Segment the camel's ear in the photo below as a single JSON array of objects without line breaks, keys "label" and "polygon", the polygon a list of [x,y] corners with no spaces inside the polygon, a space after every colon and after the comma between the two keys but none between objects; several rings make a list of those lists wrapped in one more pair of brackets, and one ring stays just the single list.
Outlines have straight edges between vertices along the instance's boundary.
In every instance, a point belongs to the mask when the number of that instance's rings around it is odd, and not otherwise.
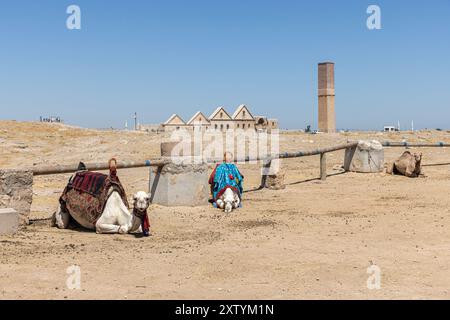
[{"label": "camel's ear", "polygon": [[132,198],[133,202],[137,200],[137,194],[134,194]]},{"label": "camel's ear", "polygon": [[150,201],[151,197],[151,192],[147,193],[147,200]]}]

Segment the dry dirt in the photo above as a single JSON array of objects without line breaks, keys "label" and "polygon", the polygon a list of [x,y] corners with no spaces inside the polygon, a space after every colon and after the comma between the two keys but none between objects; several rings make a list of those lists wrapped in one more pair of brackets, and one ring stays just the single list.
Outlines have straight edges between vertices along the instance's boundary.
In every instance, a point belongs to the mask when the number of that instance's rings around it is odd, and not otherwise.
[{"label": "dry dirt", "polygon": [[[150,215],[153,237],[142,238],[131,235],[100,235],[84,230],[59,230],[48,226],[48,220],[69,175],[55,175],[35,178],[32,214],[33,223],[13,236],[0,236],[0,299],[96,299],[100,298],[123,299],[307,299],[411,299],[450,298],[450,229],[449,170],[450,154],[447,148],[423,148],[426,177],[416,179],[380,174],[341,173],[337,169],[343,162],[343,152],[334,152],[328,156],[328,179],[324,182],[318,180],[318,157],[290,159],[282,162],[288,185],[284,191],[266,190],[245,193],[243,207],[229,215],[209,206],[168,208],[152,204]],[[23,167],[40,164],[105,161],[114,156],[120,159],[141,160],[158,156],[161,135],[133,132],[88,130],[64,125],[0,121],[0,167]],[[450,141],[450,132],[421,131],[413,133],[349,133],[309,135],[297,132],[284,132],[280,139],[281,151],[293,151],[331,145],[344,141],[369,138],[394,141],[427,142]],[[119,175],[129,194],[141,189],[146,191],[148,173],[145,168],[120,170]],[[241,170],[245,176],[245,188],[249,190],[258,185],[260,172],[258,165],[242,165]],[[67,267],[77,264],[81,269],[81,290],[70,290],[66,287]],[[381,268],[381,290],[367,289],[367,268],[373,264]],[[402,148],[386,149],[386,161],[390,161],[403,152]]]}]

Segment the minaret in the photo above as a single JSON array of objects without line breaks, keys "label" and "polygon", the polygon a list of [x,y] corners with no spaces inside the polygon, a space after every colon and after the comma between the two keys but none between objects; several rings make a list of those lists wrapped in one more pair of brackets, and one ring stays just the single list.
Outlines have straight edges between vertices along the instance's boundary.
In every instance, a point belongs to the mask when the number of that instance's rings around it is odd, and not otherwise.
[{"label": "minaret", "polygon": [[323,132],[331,133],[336,132],[335,105],[335,97],[334,74],[334,62],[324,62],[318,64],[318,131]]}]

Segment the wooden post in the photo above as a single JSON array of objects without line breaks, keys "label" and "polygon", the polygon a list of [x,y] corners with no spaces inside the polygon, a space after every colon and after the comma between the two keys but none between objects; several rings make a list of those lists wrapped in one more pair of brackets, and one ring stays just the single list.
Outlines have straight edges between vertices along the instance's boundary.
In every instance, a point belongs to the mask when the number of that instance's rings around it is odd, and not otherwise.
[{"label": "wooden post", "polygon": [[148,193],[150,193],[151,195],[152,187],[152,167],[150,167],[149,170],[148,186]]},{"label": "wooden post", "polygon": [[[74,164],[70,165],[43,166],[33,167],[29,167],[35,176],[42,175],[56,174],[69,173],[73,173],[78,171],[78,164]],[[117,161],[117,169],[128,168],[135,168],[155,166],[163,166],[166,164],[170,163],[170,159],[161,159],[147,160],[141,162],[127,161]],[[87,170],[91,171],[100,170],[109,170],[109,162],[99,162],[97,163],[85,163]]]},{"label": "wooden post", "polygon": [[327,177],[326,162],[326,153],[321,153],[320,156],[320,179],[323,181],[325,181]]}]

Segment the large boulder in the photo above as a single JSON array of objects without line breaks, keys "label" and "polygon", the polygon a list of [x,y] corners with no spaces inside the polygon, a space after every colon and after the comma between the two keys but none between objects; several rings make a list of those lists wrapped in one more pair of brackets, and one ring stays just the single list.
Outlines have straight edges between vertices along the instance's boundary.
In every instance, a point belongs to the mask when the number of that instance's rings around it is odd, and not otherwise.
[{"label": "large boulder", "polygon": [[356,147],[347,149],[345,153],[344,168],[347,171],[367,173],[371,173],[382,172],[384,169],[384,150],[382,145],[379,141],[375,140],[361,140]]}]

